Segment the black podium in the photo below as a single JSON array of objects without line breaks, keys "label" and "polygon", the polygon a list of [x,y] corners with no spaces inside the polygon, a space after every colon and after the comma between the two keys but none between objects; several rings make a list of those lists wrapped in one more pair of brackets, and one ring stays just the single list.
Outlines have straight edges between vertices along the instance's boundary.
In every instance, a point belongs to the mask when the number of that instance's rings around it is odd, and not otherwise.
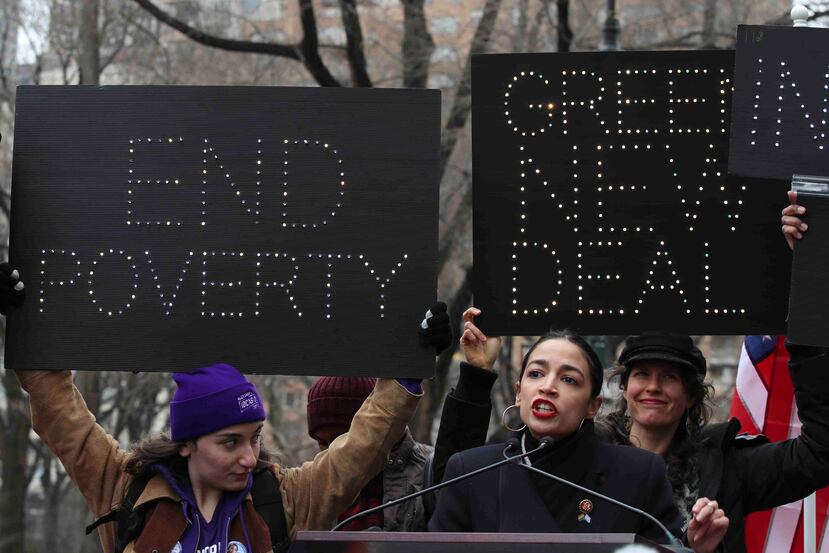
[{"label": "black podium", "polygon": [[610,534],[520,534],[498,533],[424,533],[394,532],[314,532],[298,532],[289,553],[453,553],[461,551],[465,553],[508,553],[512,552],[529,553],[611,553],[628,544],[639,544],[646,545],[661,553],[669,553],[669,550],[635,534],[626,533]]}]

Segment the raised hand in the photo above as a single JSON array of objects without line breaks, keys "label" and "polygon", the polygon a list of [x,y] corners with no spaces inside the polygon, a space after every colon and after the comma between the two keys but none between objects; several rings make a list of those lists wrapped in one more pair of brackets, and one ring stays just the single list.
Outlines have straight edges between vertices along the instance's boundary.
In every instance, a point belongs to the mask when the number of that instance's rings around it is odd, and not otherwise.
[{"label": "raised hand", "polygon": [[481,314],[480,308],[471,307],[463,313],[464,329],[460,341],[467,362],[475,366],[486,369],[492,370],[501,346],[501,338],[496,336],[486,336],[474,323],[475,317]]},{"label": "raised hand", "polygon": [[418,329],[418,334],[421,347],[428,348],[434,348],[436,356],[439,355],[452,343],[453,335],[449,317],[447,311],[447,305],[443,302],[437,302],[426,312],[425,316]]}]

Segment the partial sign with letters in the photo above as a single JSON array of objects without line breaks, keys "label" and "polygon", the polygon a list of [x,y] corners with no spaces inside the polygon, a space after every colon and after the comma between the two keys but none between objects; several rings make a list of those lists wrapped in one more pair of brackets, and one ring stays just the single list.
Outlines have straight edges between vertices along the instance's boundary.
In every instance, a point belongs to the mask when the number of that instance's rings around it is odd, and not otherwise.
[{"label": "partial sign with letters", "polygon": [[790,181],[794,174],[829,175],[829,68],[829,29],[819,28],[768,26],[739,26],[735,69],[735,87],[729,165],[729,172],[738,175]]},{"label": "partial sign with letters", "polygon": [[27,305],[10,315],[5,363],[14,369],[185,370],[219,362],[230,362],[244,371],[261,373],[426,376],[434,371],[434,353],[419,349],[416,327],[435,298],[440,100],[438,91],[236,87],[21,87],[18,96],[14,155],[11,259],[27,284]]}]

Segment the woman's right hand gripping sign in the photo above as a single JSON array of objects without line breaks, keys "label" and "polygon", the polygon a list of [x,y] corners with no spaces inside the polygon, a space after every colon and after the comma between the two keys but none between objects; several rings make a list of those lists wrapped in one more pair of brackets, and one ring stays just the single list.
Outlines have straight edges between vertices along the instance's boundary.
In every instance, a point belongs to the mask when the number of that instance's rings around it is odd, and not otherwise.
[{"label": "woman's right hand gripping sign", "polygon": [[486,336],[474,323],[475,317],[481,314],[481,310],[475,307],[471,307],[464,312],[463,317],[464,322],[463,333],[460,339],[460,344],[464,353],[467,363],[483,369],[492,370],[498,355],[501,345],[501,338],[494,336]]}]

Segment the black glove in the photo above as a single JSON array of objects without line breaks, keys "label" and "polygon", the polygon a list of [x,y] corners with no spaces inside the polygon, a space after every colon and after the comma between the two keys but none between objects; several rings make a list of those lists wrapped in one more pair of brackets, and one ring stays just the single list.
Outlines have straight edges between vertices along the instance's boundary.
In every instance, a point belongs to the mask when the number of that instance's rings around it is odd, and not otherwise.
[{"label": "black glove", "polygon": [[424,320],[422,321],[418,330],[420,345],[425,348],[435,348],[436,355],[440,355],[453,341],[453,335],[446,304],[442,302],[437,302],[426,312]]},{"label": "black glove", "polygon": [[19,307],[23,304],[25,297],[24,285],[19,279],[19,274],[17,270],[12,271],[11,267],[6,261],[0,264],[0,314],[6,315],[9,307]]}]

